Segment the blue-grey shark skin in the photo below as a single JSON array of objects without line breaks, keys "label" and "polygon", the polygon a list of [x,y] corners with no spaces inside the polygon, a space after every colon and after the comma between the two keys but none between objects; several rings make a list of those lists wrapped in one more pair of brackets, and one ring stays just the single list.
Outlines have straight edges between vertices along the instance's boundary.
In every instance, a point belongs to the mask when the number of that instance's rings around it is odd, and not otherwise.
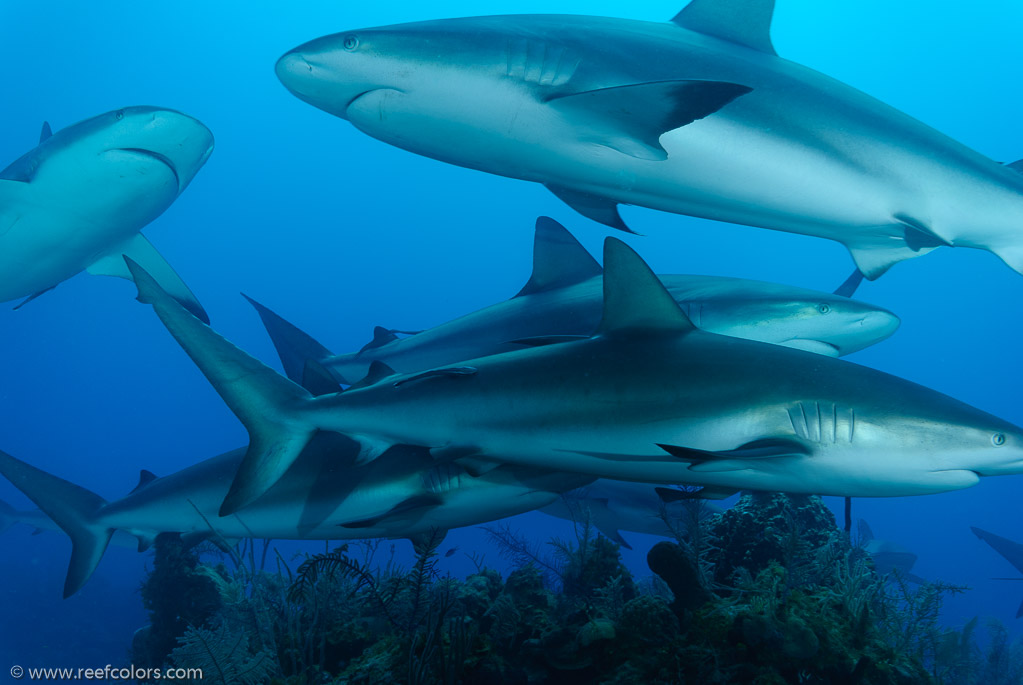
[{"label": "blue-grey shark skin", "polygon": [[873,280],[897,262],[945,245],[989,249],[1017,272],[1023,272],[1023,178],[1012,165],[1002,166],[899,111],[840,82],[775,55],[769,35],[774,0],[694,0],[671,22],[649,22],[585,16],[523,15],[451,19],[356,30],[318,38],[285,54],[275,66],[279,79],[297,98],[348,121],[366,134],[412,152],[460,166],[544,184],[582,214],[616,228],[625,228],[615,206],[623,204],[832,239],[845,244],[862,272]]},{"label": "blue-grey shark skin", "polygon": [[623,243],[610,237],[604,244],[604,314],[598,332],[588,339],[490,356],[418,374],[393,374],[379,366],[366,385],[318,397],[253,359],[186,312],[138,267],[130,263],[141,302],[153,305],[154,311],[248,430],[251,444],[220,512],[228,515],[256,499],[281,477],[309,439],[319,431],[336,431],[361,442],[360,461],[369,461],[397,443],[429,447],[437,459],[504,462],[613,479],[842,496],[909,496],[956,490],[977,484],[982,476],[1023,474],[1023,431],[1012,424],[922,386],[846,361],[784,347],[713,334],[696,328],[642,260]]},{"label": "blue-grey shark skin", "polygon": [[577,522],[587,521],[608,538],[627,548],[632,548],[619,531],[625,531],[672,538],[674,534],[665,520],[666,516],[684,532],[689,523],[685,506],[699,506],[699,516],[709,516],[723,511],[719,507],[706,503],[665,502],[658,496],[655,485],[600,479],[587,486],[565,493],[556,501],[538,510],[555,517]]},{"label": "blue-grey shark skin", "polygon": [[181,194],[212,153],[214,143],[212,133],[198,120],[176,111],[148,106],[135,106],[101,114],[47,136],[47,127],[40,144],[0,172],[0,302],[37,295],[82,271],[129,278],[120,255],[128,254],[147,267],[168,291],[202,319],[206,316],[194,295],[139,231],[165,211]]},{"label": "blue-grey shark skin", "polygon": [[[549,217],[539,217],[536,226],[533,273],[527,285],[515,297],[405,338],[393,337],[382,344],[372,344],[355,353],[332,355],[327,349],[265,307],[254,302],[291,378],[299,383],[305,360],[311,359],[329,370],[339,382],[350,384],[366,376],[373,361],[383,362],[398,372],[409,373],[523,348],[522,340],[558,336],[590,336],[600,323],[602,303],[602,268],[563,226]],[[686,275],[661,275],[657,276],[696,325],[711,332],[788,346],[833,356],[842,356],[862,349],[889,337],[899,325],[899,318],[884,309],[838,295],[784,285],[726,277]]]},{"label": "blue-grey shark skin", "polygon": [[[1018,572],[1023,573],[1023,544],[1014,541],[976,527],[971,526],[971,530],[977,537],[985,542],[1014,567]],[[1023,617],[1023,601],[1017,609],[1016,618]],[[1023,576],[1019,578],[1003,578],[1003,580],[1023,580]]]},{"label": "blue-grey shark skin", "polygon": [[[0,472],[29,497],[72,538],[73,552],[64,595],[69,597],[90,577],[113,533],[138,537],[140,551],[147,548],[159,533],[179,533],[192,538],[207,536],[223,541],[247,537],[285,539],[355,539],[373,537],[411,537],[430,532],[483,523],[532,510],[555,501],[562,492],[591,482],[590,477],[508,466],[474,477],[455,463],[436,463],[424,448],[397,447],[368,465],[351,466],[359,446],[337,434],[323,434],[315,439],[281,480],[247,509],[221,518],[217,513],[246,450],[238,448],[163,477],[150,479],[122,498],[107,502],[90,492],[0,452]],[[6,521],[26,521],[22,515],[0,512],[0,530]],[[56,526],[43,520],[40,526],[48,529]]]}]

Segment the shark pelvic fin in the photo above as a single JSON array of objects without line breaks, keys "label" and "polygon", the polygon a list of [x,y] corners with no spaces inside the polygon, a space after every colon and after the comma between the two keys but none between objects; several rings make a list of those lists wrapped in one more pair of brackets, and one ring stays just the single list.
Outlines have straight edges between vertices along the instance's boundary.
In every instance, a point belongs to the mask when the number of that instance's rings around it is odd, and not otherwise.
[{"label": "shark pelvic fin", "polygon": [[573,119],[579,121],[580,138],[608,147],[635,158],[652,161],[663,161],[669,156],[658,140],[666,132],[683,127],[715,113],[737,98],[752,91],[750,87],[728,82],[700,80],[676,80],[640,83],[560,95],[548,100],[551,107],[572,113]]},{"label": "shark pelvic fin", "polygon": [[624,222],[619,214],[616,201],[605,197],[550,184],[544,184],[553,194],[578,213],[585,217],[609,227],[629,233],[635,233]]},{"label": "shark pelvic fin", "polygon": [[124,255],[140,265],[159,283],[161,288],[167,292],[193,314],[205,323],[209,323],[209,318],[196,297],[164,258],[140,232],[136,234],[86,268],[89,274],[113,276],[131,280],[131,275],[125,266]]},{"label": "shark pelvic fin", "polygon": [[530,278],[515,297],[561,288],[588,280],[601,274],[603,269],[570,232],[558,222],[546,216],[541,216],[536,220],[533,256],[533,270]]},{"label": "shark pelvic fin", "polygon": [[641,330],[688,333],[697,329],[692,323],[647,264],[626,244],[614,238],[606,238],[604,246],[604,277],[603,282],[604,304],[603,318],[598,329],[599,335],[628,330]]},{"label": "shark pelvic fin", "polygon": [[48,121],[44,121],[41,128],[39,140],[40,144],[44,142],[48,139],[53,135],[52,129]]},{"label": "shark pelvic fin", "polygon": [[359,381],[351,385],[348,389],[355,390],[377,384],[384,379],[397,374],[395,370],[385,363],[375,359],[370,365],[366,376]]},{"label": "shark pelvic fin", "polygon": [[673,18],[672,22],[684,28],[732,42],[770,54],[777,54],[771,41],[770,30],[775,4],[774,0],[693,0]]},{"label": "shark pelvic fin", "polygon": [[854,295],[859,286],[862,282],[864,277],[863,273],[857,267],[853,272],[832,294],[843,297],[850,298]]},{"label": "shark pelvic fin", "polygon": [[250,437],[250,444],[220,511],[221,516],[232,514],[261,496],[277,481],[297,458],[317,430],[316,426],[303,420],[301,409],[313,399],[309,392],[242,351],[192,315],[177,301],[169,296],[147,272],[129,258],[125,260],[138,289],[138,301],[151,305],[169,332],[191,358],[246,428]]},{"label": "shark pelvic fin", "polygon": [[[276,350],[287,378],[308,388],[304,382],[307,369],[307,363],[311,360],[320,362],[332,356],[331,352],[312,337],[270,309],[243,293],[243,297],[253,306],[260,318]],[[315,394],[321,394],[311,390]]]},{"label": "shark pelvic fin", "polygon": [[69,597],[78,591],[91,576],[107,548],[114,531],[96,522],[99,512],[106,503],[101,497],[81,487],[32,466],[4,452],[0,452],[0,473],[29,498],[72,539],[72,552],[64,588],[64,598]]}]

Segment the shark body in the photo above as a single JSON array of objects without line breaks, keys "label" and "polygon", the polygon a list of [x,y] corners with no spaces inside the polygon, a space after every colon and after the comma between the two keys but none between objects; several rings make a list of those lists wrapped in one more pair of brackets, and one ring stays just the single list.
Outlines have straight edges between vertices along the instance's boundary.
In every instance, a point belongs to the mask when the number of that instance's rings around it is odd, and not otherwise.
[{"label": "shark body", "polygon": [[[373,340],[358,352],[334,356],[327,348],[262,305],[254,302],[291,379],[301,382],[308,370],[305,365],[311,360],[329,371],[338,382],[350,384],[366,376],[373,361],[383,362],[396,371],[410,373],[557,340],[575,340],[589,337],[599,326],[602,310],[602,268],[565,228],[550,218],[537,219],[532,276],[515,297],[404,338],[378,326]],[[661,275],[657,276],[697,327],[716,333],[777,344],[833,356],[843,356],[874,344],[893,334],[900,319],[884,309],[836,294],[746,279],[692,275]]]},{"label": "shark body", "polygon": [[671,21],[661,23],[588,16],[520,15],[447,19],[349,31],[315,39],[285,54],[275,67],[280,80],[299,99],[350,122],[362,132],[399,148],[456,165],[543,184],[582,215],[626,231],[617,206],[623,204],[831,239],[846,245],[862,273],[873,280],[898,262],[946,245],[990,250],[1017,272],[1023,272],[1023,178],[1015,165],[1000,165],[911,117],[847,85],[776,55],[769,34],[775,0],[694,0]]},{"label": "shark body", "polygon": [[510,463],[610,479],[843,496],[900,496],[936,493],[976,485],[981,477],[1023,473],[1023,431],[1008,422],[916,384],[845,361],[774,345],[713,334],[697,329],[645,263],[622,242],[609,238],[605,244],[603,317],[597,332],[590,338],[497,355],[412,374],[396,374],[379,363],[364,380],[344,392],[316,396],[253,359],[183,310],[135,265],[130,264],[142,302],[154,305],[155,312],[250,432],[250,446],[220,513],[239,511],[278,480],[316,431],[336,431],[360,442],[359,462],[370,461],[397,443],[427,446],[437,460],[452,460],[481,471],[485,464]]},{"label": "shark body", "polygon": [[177,199],[212,153],[214,143],[212,133],[196,119],[172,110],[138,105],[102,114],[53,133],[45,125],[39,145],[0,171],[0,301],[38,296],[85,269],[90,273],[130,278],[121,256],[126,253],[149,270],[162,286],[204,321],[206,314],[185,283],[139,231],[159,216]]}]

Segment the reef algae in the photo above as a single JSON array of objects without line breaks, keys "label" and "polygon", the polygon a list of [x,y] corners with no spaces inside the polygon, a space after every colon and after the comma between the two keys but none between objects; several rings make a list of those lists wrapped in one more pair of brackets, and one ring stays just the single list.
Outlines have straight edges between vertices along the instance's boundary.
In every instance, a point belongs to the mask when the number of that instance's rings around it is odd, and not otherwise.
[{"label": "reef algae", "polygon": [[[417,542],[415,563],[406,569],[376,558],[380,541],[348,545],[304,559],[295,571],[278,555],[276,574],[256,570],[253,555],[230,554],[236,569],[229,573],[224,563],[179,569],[178,577],[204,579],[220,598],[183,630],[168,660],[179,666],[215,663],[225,682],[308,683],[603,683],[959,683],[1010,682],[1023,671],[1020,646],[1009,644],[995,626],[988,654],[978,649],[972,623],[959,632],[938,625],[942,596],[963,589],[935,583],[912,587],[897,575],[887,580],[875,574],[868,556],[850,544],[818,497],[749,494],[730,511],[704,520],[676,541],[657,544],[647,558],[655,575],[638,583],[621,563],[618,546],[580,521],[574,539],[536,543],[501,525],[488,531],[516,568],[505,577],[479,562],[476,572],[460,580],[437,570],[439,534]],[[147,585],[150,596],[164,583],[177,582],[157,565]]]}]

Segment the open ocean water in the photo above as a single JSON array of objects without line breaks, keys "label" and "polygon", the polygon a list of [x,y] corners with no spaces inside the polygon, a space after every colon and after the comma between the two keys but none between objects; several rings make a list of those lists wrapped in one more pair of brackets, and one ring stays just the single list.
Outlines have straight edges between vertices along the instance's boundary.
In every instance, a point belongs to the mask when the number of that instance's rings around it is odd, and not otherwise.
[{"label": "open ocean water", "polygon": [[[609,230],[574,214],[541,186],[461,169],[411,154],[371,139],[344,122],[297,100],[277,81],[272,67],[279,56],[308,39],[346,29],[477,14],[558,12],[668,21],[681,7],[667,2],[457,2],[148,2],[0,1],[0,167],[35,146],[44,119],[58,129],[99,113],[130,105],[159,105],[191,114],[213,130],[217,149],[181,198],[144,231],[202,301],[219,333],[274,366],[277,358],[253,310],[238,294],[241,290],[281,313],[338,353],[357,349],[369,340],[373,326],[423,329],[514,295],[529,276],[533,221],[543,213],[563,222],[595,255]],[[140,468],[164,475],[245,443],[245,431],[126,281],[80,275],[19,310],[0,309],[0,448],[110,499],[135,488]],[[972,4],[916,0],[778,0],[772,35],[778,53],[865,91],[998,161],[1023,158],[1018,41],[1023,28],[1023,3],[1005,0]],[[896,266],[879,281],[864,283],[856,297],[896,312],[903,324],[892,338],[849,358],[936,389],[1021,425],[1023,279],[986,251],[942,249]],[[0,538],[0,678],[11,664],[85,666],[124,663],[133,632],[147,621],[137,592],[152,555],[112,546],[87,587],[67,601],[59,598],[71,545],[58,533],[36,535],[19,525]],[[1023,542],[1020,510],[1023,476],[986,479],[972,489],[927,497],[854,500],[854,515],[868,520],[877,537],[900,543],[918,555],[915,574],[972,588],[946,602],[942,622],[957,627],[976,615],[998,617],[1018,636],[1023,630],[1014,617],[1023,585],[990,578],[1016,575],[1009,565],[969,531],[972,525]],[[830,291],[854,268],[843,246],[829,241],[627,207],[622,216],[644,237],[624,237],[658,272],[714,274],[766,280]],[[480,552],[501,569],[507,567],[477,528],[452,531],[442,547]],[[516,518],[513,525],[536,539],[569,534],[570,525],[533,513]],[[646,576],[645,553],[656,539],[626,533],[636,549],[622,554],[636,576]],[[464,576],[473,566],[460,554],[441,559],[441,570]],[[0,480],[0,499],[22,509],[32,506],[16,489]],[[323,543],[286,543],[283,552],[322,551]],[[411,557],[407,541],[395,542],[404,558]],[[840,516],[841,499],[825,498]]]}]

